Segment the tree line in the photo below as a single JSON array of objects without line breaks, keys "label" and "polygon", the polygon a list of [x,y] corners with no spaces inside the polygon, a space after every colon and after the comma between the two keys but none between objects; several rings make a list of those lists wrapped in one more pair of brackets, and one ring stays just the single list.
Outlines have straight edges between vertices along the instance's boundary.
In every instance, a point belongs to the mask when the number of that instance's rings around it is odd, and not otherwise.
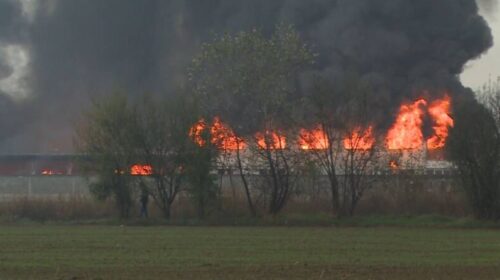
[{"label": "tree line", "polygon": [[[316,55],[291,26],[279,25],[270,37],[256,30],[218,36],[208,43],[203,44],[199,53],[194,57],[186,75],[188,81],[175,92],[160,96],[144,95],[138,99],[133,99],[122,93],[96,100],[83,115],[82,121],[76,128],[75,146],[81,154],[89,156],[92,160],[82,165],[98,179],[90,187],[92,193],[100,199],[113,198],[122,218],[130,217],[134,199],[141,189],[149,192],[166,219],[170,219],[172,205],[181,191],[185,191],[192,200],[200,218],[204,218],[209,208],[216,204],[220,194],[214,171],[222,167],[235,172],[242,183],[249,213],[255,217],[263,213],[276,215],[285,207],[298,178],[305,176],[312,167],[326,175],[329,185],[332,214],[337,217],[353,215],[362,195],[374,185],[368,174],[380,169],[382,144],[368,143],[365,136],[382,123],[381,117],[375,113],[381,105],[370,93],[370,85],[359,79],[355,73],[336,83],[320,77],[309,78],[310,84],[307,89],[301,88],[301,80],[314,64]],[[450,141],[449,157],[456,162],[469,197],[481,196],[477,204],[477,208],[486,207],[495,214],[477,211],[477,217],[500,217],[499,166],[498,119],[494,120],[495,102],[490,101],[488,107],[477,103],[477,117],[492,121],[474,129],[489,131],[478,143],[465,143],[472,139],[464,136],[464,131],[470,130],[470,122],[459,114],[468,111],[460,107],[456,109],[457,122]],[[130,176],[130,167],[138,164],[151,167],[152,172],[146,176]],[[469,152],[477,157],[471,160],[485,165],[474,171],[462,145],[482,148]],[[492,206],[486,206],[484,194],[476,189],[495,189]],[[266,194],[266,209],[258,209],[255,199],[262,193]],[[292,148],[291,139],[298,139],[307,151]],[[298,127],[310,128],[306,134]],[[488,181],[476,180],[490,176]],[[260,176],[253,176],[256,169]]]}]

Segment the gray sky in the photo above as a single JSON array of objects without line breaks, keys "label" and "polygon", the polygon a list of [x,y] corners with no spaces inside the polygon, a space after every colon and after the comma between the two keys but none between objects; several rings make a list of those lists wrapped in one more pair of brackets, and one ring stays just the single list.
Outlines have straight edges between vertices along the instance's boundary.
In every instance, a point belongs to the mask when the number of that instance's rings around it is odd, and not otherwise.
[{"label": "gray sky", "polygon": [[480,59],[470,62],[465,71],[461,77],[462,81],[465,85],[475,89],[479,88],[487,82],[490,76],[494,79],[500,75],[500,9],[496,9],[495,14],[485,15],[485,16],[489,23],[492,30],[495,42],[493,48],[489,50],[487,54],[483,55]]}]

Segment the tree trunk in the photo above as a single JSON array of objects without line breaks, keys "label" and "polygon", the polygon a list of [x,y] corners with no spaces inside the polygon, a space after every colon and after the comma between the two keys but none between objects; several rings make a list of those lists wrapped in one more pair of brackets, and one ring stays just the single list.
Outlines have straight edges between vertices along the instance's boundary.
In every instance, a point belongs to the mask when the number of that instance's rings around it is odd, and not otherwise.
[{"label": "tree trunk", "polygon": [[122,219],[129,219],[130,217],[130,211],[132,202],[131,199],[129,192],[128,187],[121,177],[122,176],[118,176],[114,179],[116,179],[115,184],[115,198],[120,215],[121,220]]},{"label": "tree trunk", "polygon": [[198,204],[198,217],[201,221],[202,220],[205,218],[205,201],[202,194],[202,196],[199,197]]},{"label": "tree trunk", "polygon": [[340,203],[339,194],[338,183],[337,179],[335,175],[329,175],[330,179],[330,183],[332,199],[332,210],[334,217],[341,217]]},{"label": "tree trunk", "polygon": [[277,201],[277,195],[279,186],[277,170],[276,171],[275,163],[272,157],[271,151],[268,149],[266,149],[266,155],[270,170],[271,179],[272,183],[271,188],[272,188],[270,201],[269,208],[269,214],[274,215],[278,214],[277,213],[277,209],[276,205]]},{"label": "tree trunk", "polygon": [[[238,167],[241,179],[243,183],[247,200],[248,206],[253,217],[256,217],[257,215],[255,207],[252,201],[251,194],[249,189],[248,182],[244,173],[243,170],[240,154],[240,149],[237,149],[237,157]],[[236,144],[239,145],[239,143]]]},{"label": "tree trunk", "polygon": [[171,218],[171,203],[167,202],[165,203],[164,204],[163,211],[163,215],[165,220],[170,220]]}]

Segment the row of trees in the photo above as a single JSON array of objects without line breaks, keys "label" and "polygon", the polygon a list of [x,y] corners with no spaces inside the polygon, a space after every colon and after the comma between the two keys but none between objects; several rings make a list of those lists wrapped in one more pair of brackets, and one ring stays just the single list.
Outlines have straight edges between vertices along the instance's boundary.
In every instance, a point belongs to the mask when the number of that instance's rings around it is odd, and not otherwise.
[{"label": "row of trees", "polygon": [[[277,215],[285,206],[299,177],[312,168],[326,175],[330,186],[332,213],[336,216],[352,215],[363,194],[373,185],[368,173],[376,171],[380,164],[380,150],[384,149],[372,134],[379,122],[369,110],[377,106],[369,87],[354,75],[334,84],[322,78],[313,79],[309,89],[299,88],[301,76],[314,64],[315,55],[292,27],[280,24],[269,38],[256,30],[217,37],[212,42],[202,45],[200,52],[193,60],[187,74],[188,80],[183,89],[160,98],[146,95],[140,100],[131,100],[125,95],[117,94],[105,99],[95,101],[77,130],[76,145],[81,153],[91,159],[83,165],[99,179],[91,187],[91,192],[102,198],[113,196],[123,218],[129,217],[135,194],[142,188],[150,192],[166,219],[170,218],[172,205],[180,191],[188,191],[201,218],[205,217],[207,207],[215,201],[219,193],[213,171],[221,168],[235,170],[242,184],[250,213],[255,216],[263,211],[257,208],[256,197],[267,197],[266,213]],[[449,157],[455,162],[462,176],[465,189],[477,216],[483,218],[500,218],[499,131],[498,87],[490,87],[482,105],[470,99],[457,100],[455,111],[456,125],[451,133],[448,148]],[[137,164],[152,168],[146,176],[130,176],[130,167]],[[303,149],[296,149],[289,139],[298,139]],[[255,179],[255,170],[259,171],[259,181]]]},{"label": "row of trees", "polygon": [[[242,32],[234,36],[225,35],[202,47],[200,54],[194,58],[189,73],[189,81],[194,94],[199,98],[208,118],[221,118],[239,136],[243,136],[253,158],[268,177],[265,182],[270,193],[268,212],[276,215],[285,205],[297,176],[301,176],[307,165],[313,165],[328,177],[331,189],[333,214],[339,216],[352,214],[365,189],[370,186],[365,175],[376,160],[376,148],[364,149],[360,146],[363,139],[358,135],[367,131],[376,120],[368,118],[368,108],[373,105],[369,89],[353,76],[338,86],[318,77],[309,90],[299,89],[301,75],[314,64],[315,55],[290,26],[280,25],[269,40],[257,31]],[[241,146],[236,144],[236,166],[244,186],[250,213],[257,214],[250,189],[255,189],[248,178],[251,174],[243,162]],[[285,146],[286,139],[297,139],[309,148],[307,154]],[[351,149],[344,149],[346,135],[351,141]],[[308,127],[308,133],[301,133],[298,127]],[[339,163],[342,176],[339,183]]]},{"label": "row of trees", "polygon": [[[124,95],[116,94],[105,99],[95,101],[77,130],[76,145],[81,153],[90,157],[85,167],[98,176],[98,181],[91,186],[92,192],[101,198],[114,197],[122,217],[130,216],[135,186],[147,188],[166,218],[170,218],[170,208],[181,189],[187,190],[195,202],[200,218],[205,215],[206,206],[217,194],[212,173],[218,164],[236,170],[243,185],[249,211],[254,216],[259,213],[255,201],[256,191],[264,192],[268,200],[267,213],[275,215],[283,209],[299,176],[312,165],[327,175],[330,183],[333,213],[338,216],[352,214],[365,189],[370,186],[363,175],[372,167],[376,157],[376,148],[365,149],[358,147],[363,141],[359,135],[369,130],[367,109],[371,106],[368,88],[353,78],[340,87],[318,78],[314,84],[314,94],[304,95],[299,87],[300,75],[313,65],[315,56],[291,26],[279,25],[270,39],[255,30],[234,35],[224,35],[202,46],[200,53],[194,58],[188,73],[188,83],[179,93],[160,98],[147,96],[133,102]],[[129,167],[138,164],[150,166],[153,172],[148,176],[130,176]],[[298,138],[312,149],[306,153],[294,148],[288,140]],[[212,128],[221,119],[227,127],[224,137],[216,137]],[[192,126],[200,120],[204,120],[204,129],[194,135]],[[308,127],[319,132],[305,136],[297,127]],[[228,151],[224,146],[228,138],[237,143]],[[351,149],[342,149],[347,135],[351,141]],[[261,180],[252,179],[254,170],[259,170]],[[324,144],[322,149],[312,148],[319,142]]]},{"label": "row of trees", "polygon": [[[188,163],[193,162],[198,151],[186,133],[194,122],[196,115],[183,98],[173,97],[167,102],[158,102],[147,95],[137,104],[131,104],[126,95],[120,94],[114,94],[108,98],[100,100],[94,102],[91,109],[85,113],[84,120],[78,127],[75,144],[78,150],[88,157],[82,162],[83,168],[96,175],[98,180],[90,186],[91,192],[101,199],[105,199],[112,196],[116,202],[121,217],[125,218],[129,217],[133,203],[132,199],[138,190],[137,186],[148,188],[156,203],[163,212],[165,217],[169,219],[171,205],[179,192],[186,174],[199,171],[194,169],[184,170]],[[145,183],[142,177],[131,176],[130,168],[135,165],[150,167],[154,172],[148,176],[149,180]],[[194,174],[189,178],[195,178]]]}]

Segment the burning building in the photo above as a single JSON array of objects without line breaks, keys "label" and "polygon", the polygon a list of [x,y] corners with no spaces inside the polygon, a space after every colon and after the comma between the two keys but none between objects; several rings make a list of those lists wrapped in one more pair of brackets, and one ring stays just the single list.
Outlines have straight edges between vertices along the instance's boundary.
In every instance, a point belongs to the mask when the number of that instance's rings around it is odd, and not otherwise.
[{"label": "burning building", "polygon": [[[387,131],[379,131],[373,126],[357,127],[348,134],[341,136],[334,147],[329,135],[318,125],[312,129],[296,128],[295,138],[281,131],[268,131],[255,134],[250,139],[238,136],[230,127],[219,118],[215,118],[211,123],[201,120],[192,127],[188,133],[196,144],[202,146],[210,143],[221,150],[220,162],[224,163],[213,172],[237,172],[234,155],[237,151],[241,153],[246,170],[256,176],[261,171],[251,156],[251,149],[258,149],[275,151],[288,149],[305,155],[332,148],[338,149],[343,153],[353,152],[360,153],[368,153],[375,149],[381,151],[381,158],[366,176],[390,176],[409,171],[428,176],[429,178],[454,176],[454,168],[443,156],[449,129],[455,124],[451,115],[452,100],[448,94],[436,100],[419,99],[401,105],[393,123]],[[0,156],[0,193],[10,192],[15,193],[25,189],[24,194],[34,194],[33,189],[47,189],[49,193],[55,189],[60,193],[88,192],[86,178],[90,175],[79,167],[82,160],[89,161],[90,159],[75,155],[21,155],[17,156]],[[150,176],[155,173],[151,165],[136,163],[127,170],[115,171],[134,176]],[[429,133],[424,132],[426,118],[430,126]],[[342,170],[339,166],[339,176],[342,176]],[[7,180],[4,187],[1,180]]]},{"label": "burning building", "polygon": [[[420,169],[450,167],[443,155],[448,129],[454,125],[451,110],[454,102],[475,102],[471,90],[463,86],[458,78],[467,62],[480,56],[494,43],[486,21],[479,15],[477,0],[315,0],[311,1],[277,0],[236,1],[232,0],[206,1],[172,0],[132,1],[111,0],[99,1],[5,1],[1,4],[5,13],[0,31],[0,48],[17,49],[0,57],[0,103],[6,117],[0,119],[0,129],[3,133],[0,145],[0,152],[20,154],[29,153],[49,154],[55,147],[71,155],[71,139],[74,129],[63,115],[74,121],[87,101],[88,92],[99,94],[112,92],[117,84],[131,92],[165,92],[187,82],[183,71],[199,50],[199,43],[211,41],[213,34],[232,33],[256,28],[268,36],[279,22],[292,23],[304,40],[312,45],[318,56],[314,67],[301,75],[297,82],[300,89],[307,88],[315,74],[336,83],[356,72],[362,82],[370,85],[372,95],[379,101],[369,114],[382,116],[384,126],[361,124],[347,135],[340,136],[336,147],[345,151],[381,149],[386,159],[383,168],[392,170],[412,168],[414,161]],[[292,149],[305,153],[332,148],[326,133],[320,125],[306,128],[298,127],[293,135],[280,131],[264,131],[250,136],[252,141],[236,135],[222,119],[200,121],[190,132],[196,142],[202,145],[208,141],[230,154],[236,150],[246,151],[251,148]],[[76,177],[82,175],[72,156],[19,155],[0,157],[0,175],[48,178]],[[136,175],[150,175],[154,171],[149,166],[138,164],[120,172]],[[20,3],[37,2],[28,19]],[[27,99],[17,98],[18,88]],[[23,65],[12,65],[12,61],[21,61]],[[208,127],[209,139],[203,134]],[[448,89],[447,95],[437,89]]]},{"label": "burning building", "polygon": [[[451,164],[446,161],[443,153],[450,128],[454,127],[454,121],[451,115],[452,100],[449,94],[445,94],[441,99],[429,100],[422,98],[401,105],[393,123],[387,131],[377,132],[373,126],[357,127],[348,134],[343,136],[340,145],[331,148],[336,149],[366,151],[377,149],[382,150],[386,169],[420,169],[441,167],[442,168],[451,168]],[[287,138],[286,134],[274,131],[260,132],[250,138],[255,143],[258,149],[293,149],[305,152],[310,152],[329,149],[331,145],[335,145],[333,140],[336,136],[328,135],[319,125],[312,129],[298,128],[298,136],[294,139]],[[238,150],[244,155],[250,144],[242,137],[237,136],[229,126],[216,117],[210,126],[202,119],[191,128],[190,135],[197,144],[202,146],[207,143],[202,137],[203,133],[207,133],[210,142],[224,152],[231,154]],[[430,129],[430,133],[424,133],[426,119]]]},{"label": "burning building", "polygon": [[[439,162],[444,166],[449,166],[444,158],[443,153],[448,135],[448,130],[455,124],[451,115],[452,100],[448,94],[442,98],[430,101],[419,99],[413,102],[402,104],[393,124],[387,132],[378,132],[371,126],[364,129],[360,128],[355,129],[351,135],[345,135],[341,141],[341,148],[348,150],[368,150],[378,148],[383,149],[387,159],[387,168],[403,168],[411,162],[424,169],[428,161],[433,161],[433,167]],[[78,168],[78,161],[83,159],[77,155],[11,155],[0,157],[0,175],[5,176],[83,176],[84,172]],[[283,133],[271,131],[255,134],[252,139],[260,149],[293,149],[305,152],[328,149],[332,143],[320,125],[313,129],[297,128],[298,133],[296,139],[290,139]],[[216,117],[210,125],[202,119],[188,132],[198,145],[205,145],[204,132],[208,133],[210,142],[221,150],[229,153],[239,150],[243,153],[249,149],[249,145],[245,139],[236,135],[228,125]],[[134,175],[151,175],[153,171],[150,165],[137,164],[130,167],[129,174]],[[432,131],[427,137],[424,133],[424,120],[427,116],[430,120]]]}]

